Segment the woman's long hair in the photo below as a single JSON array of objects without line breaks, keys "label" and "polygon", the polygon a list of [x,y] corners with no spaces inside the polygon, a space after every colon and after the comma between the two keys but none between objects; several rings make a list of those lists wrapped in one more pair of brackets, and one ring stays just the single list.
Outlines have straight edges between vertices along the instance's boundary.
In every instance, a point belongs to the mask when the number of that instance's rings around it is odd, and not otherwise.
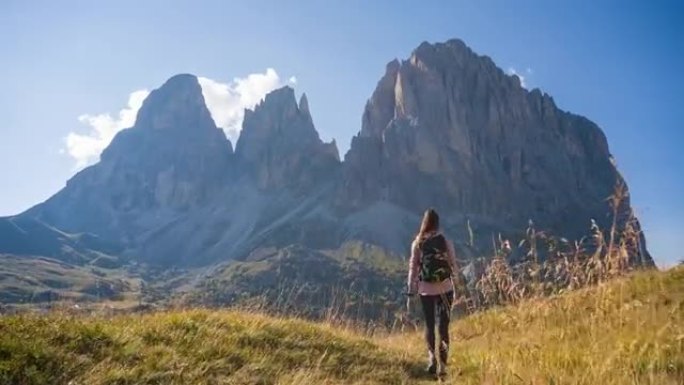
[{"label": "woman's long hair", "polygon": [[423,217],[419,231],[416,236],[416,241],[420,242],[424,239],[425,235],[439,230],[439,217],[437,213],[434,209],[430,208],[431,209],[426,210]]}]

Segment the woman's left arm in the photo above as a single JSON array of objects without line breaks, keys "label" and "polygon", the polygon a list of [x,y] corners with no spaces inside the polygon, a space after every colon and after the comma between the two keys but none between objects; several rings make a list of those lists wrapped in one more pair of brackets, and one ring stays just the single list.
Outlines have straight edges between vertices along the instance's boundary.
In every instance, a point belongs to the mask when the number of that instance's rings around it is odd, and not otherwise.
[{"label": "woman's left arm", "polygon": [[456,304],[457,300],[457,294],[459,287],[458,287],[461,283],[461,276],[460,267],[458,264],[456,257],[455,248],[453,244],[454,243],[447,239],[447,247],[448,261],[451,266],[451,279],[454,286],[454,295],[452,306]]},{"label": "woman's left arm", "polygon": [[419,261],[420,257],[418,248],[415,240],[411,245],[411,254],[409,260],[409,270],[407,284],[407,289],[410,294],[416,294],[418,284],[417,283],[418,279]]}]

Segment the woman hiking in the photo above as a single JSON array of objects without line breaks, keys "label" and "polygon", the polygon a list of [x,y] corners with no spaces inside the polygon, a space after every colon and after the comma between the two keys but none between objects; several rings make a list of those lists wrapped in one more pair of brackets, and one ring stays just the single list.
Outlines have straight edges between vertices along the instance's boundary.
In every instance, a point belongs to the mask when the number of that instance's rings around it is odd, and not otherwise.
[{"label": "woman hiking", "polygon": [[435,354],[435,323],[438,318],[439,340],[439,376],[446,375],[447,360],[449,345],[449,325],[451,308],[454,301],[454,284],[452,279],[458,271],[453,244],[439,230],[439,217],[434,209],[428,209],[424,214],[419,231],[412,243],[408,277],[408,296],[419,295],[425,319],[425,337],[428,349],[429,363],[428,372],[433,375],[437,374],[437,358]]}]

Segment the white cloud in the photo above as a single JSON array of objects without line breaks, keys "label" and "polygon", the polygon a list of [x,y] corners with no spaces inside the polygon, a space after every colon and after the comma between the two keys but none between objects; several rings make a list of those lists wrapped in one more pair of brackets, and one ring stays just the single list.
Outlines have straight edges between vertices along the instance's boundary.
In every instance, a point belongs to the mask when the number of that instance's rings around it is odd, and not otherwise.
[{"label": "white cloud", "polygon": [[[235,78],[229,83],[223,83],[204,77],[198,77],[207,106],[217,126],[222,128],[234,144],[240,133],[245,108],[253,108],[267,93],[285,84],[274,69],[269,68],[263,73],[254,73],[242,78]],[[101,153],[109,144],[118,131],[134,125],[137,114],[144,100],[149,94],[149,90],[139,90],[129,94],[127,106],[119,111],[118,116],[114,117],[109,113],[104,113],[95,115],[85,114],[78,117],[78,121],[90,127],[89,131],[83,134],[75,132],[70,132],[65,139],[65,147],[59,152],[66,153],[76,161],[75,168],[80,169],[97,161]],[[294,85],[298,80],[293,76],[288,79],[288,83]]]},{"label": "white cloud", "polygon": [[524,75],[518,72],[515,68],[511,67],[510,66],[506,72],[510,75],[516,75],[520,80],[521,86],[524,88],[528,88],[527,81],[526,83],[527,78],[533,74],[533,70],[531,68],[527,67],[525,71],[526,75]]},{"label": "white cloud", "polygon": [[133,126],[138,111],[144,100],[150,92],[146,90],[139,90],[131,93],[128,98],[127,107],[120,110],[116,119],[110,113],[105,113],[96,115],[84,114],[78,117],[79,122],[89,126],[91,130],[84,134],[70,132],[65,139],[65,150],[76,161],[75,168],[79,169],[96,161],[102,151],[111,141],[118,131]]}]

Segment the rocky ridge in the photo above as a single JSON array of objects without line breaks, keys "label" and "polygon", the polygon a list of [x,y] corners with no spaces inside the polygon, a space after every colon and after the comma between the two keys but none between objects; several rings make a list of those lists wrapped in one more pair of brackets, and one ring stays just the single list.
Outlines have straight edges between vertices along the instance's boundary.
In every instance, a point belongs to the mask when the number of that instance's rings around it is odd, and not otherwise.
[{"label": "rocky ridge", "polygon": [[[379,248],[396,257],[406,254],[423,209],[435,206],[442,214],[444,227],[463,257],[486,254],[491,248],[491,237],[498,233],[513,237],[522,232],[531,218],[538,228],[572,239],[584,235],[593,217],[605,228],[612,220],[606,199],[622,178],[613,163],[604,133],[589,119],[560,110],[547,93],[522,88],[518,77],[506,75],[488,57],[477,55],[460,40],[418,46],[407,60],[391,61],[364,110],[361,128],[341,162],[335,142],[323,143],[315,127],[306,95],[297,102],[293,88],[285,87],[272,92],[252,110],[246,110],[242,132],[234,148],[211,118],[195,75],[174,76],[145,99],[134,126],[119,133],[102,155],[100,162],[78,173],[55,196],[12,219],[12,223],[34,223],[69,234],[87,233],[127,260],[169,267],[210,267],[255,259],[260,254],[276,255],[272,250],[340,250],[353,241]],[[627,198],[620,207],[621,215],[631,210]],[[475,243],[470,241],[466,223],[475,231]],[[650,259],[643,243],[638,252]]]}]

